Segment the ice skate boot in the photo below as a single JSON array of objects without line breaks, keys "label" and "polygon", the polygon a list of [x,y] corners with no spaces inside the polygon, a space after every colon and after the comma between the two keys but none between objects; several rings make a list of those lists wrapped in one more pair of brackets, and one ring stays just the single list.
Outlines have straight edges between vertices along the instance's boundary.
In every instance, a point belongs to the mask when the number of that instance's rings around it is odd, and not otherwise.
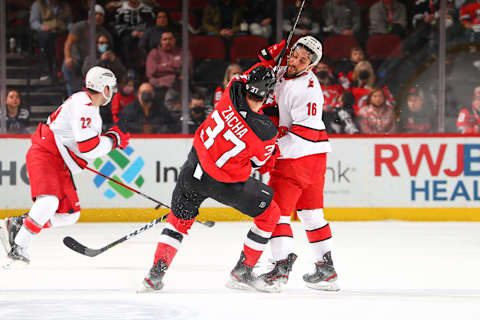
[{"label": "ice skate boot", "polygon": [[8,254],[14,245],[15,244],[14,240],[21,227],[23,224],[23,220],[27,215],[27,213],[20,216],[13,217],[9,217],[0,222],[0,237],[7,254]]},{"label": "ice skate boot", "polygon": [[315,262],[315,272],[310,274],[305,274],[303,277],[307,287],[314,289],[328,291],[336,291],[340,290],[336,282],[337,278],[337,274],[333,266],[333,261],[331,257],[331,253],[329,250],[323,257],[323,261]]},{"label": "ice skate boot", "polygon": [[245,256],[242,251],[239,261],[230,274],[230,280],[225,284],[228,288],[240,290],[252,290],[252,289],[263,292],[280,292],[280,285],[277,283],[270,283],[263,279],[254,275],[253,270],[253,266],[249,266],[244,264]]},{"label": "ice skate boot", "polygon": [[290,253],[286,259],[280,260],[275,262],[274,269],[267,273],[261,275],[258,277],[265,279],[266,282],[272,283],[277,282],[281,284],[287,284],[289,278],[289,274],[292,269],[293,264],[298,256],[294,253]]},{"label": "ice skate boot", "polygon": [[14,244],[8,254],[8,258],[13,262],[22,262],[26,264],[30,264],[30,258],[25,247],[22,247],[16,244]]},{"label": "ice skate boot", "polygon": [[138,292],[149,292],[158,290],[162,289],[164,285],[162,281],[166,271],[168,269],[168,265],[164,261],[160,259],[155,265],[153,265],[148,274],[143,281],[143,288]]}]

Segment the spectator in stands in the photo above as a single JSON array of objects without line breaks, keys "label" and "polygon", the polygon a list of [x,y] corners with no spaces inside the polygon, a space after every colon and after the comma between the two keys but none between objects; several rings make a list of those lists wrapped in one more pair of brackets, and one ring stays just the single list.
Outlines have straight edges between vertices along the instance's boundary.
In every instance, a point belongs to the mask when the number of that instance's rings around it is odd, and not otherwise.
[{"label": "spectator in stands", "polygon": [[28,21],[28,17],[31,9],[32,1],[30,0],[7,0],[6,5],[6,9],[7,27],[17,27],[22,26]]},{"label": "spectator in stands", "polygon": [[365,60],[365,54],[362,48],[358,46],[353,46],[350,51],[350,56],[349,60],[342,61],[336,64],[335,69],[335,73],[339,82],[345,90],[350,87],[350,84],[353,80],[353,71],[356,65],[361,61]]},{"label": "spectator in stands", "polygon": [[458,116],[457,121],[457,131],[460,133],[465,134],[480,133],[480,86],[477,86],[474,91],[471,108],[465,108],[461,110]]},{"label": "spectator in stands", "polygon": [[[70,95],[82,89],[82,79],[81,68],[85,59],[89,54],[90,32],[90,16],[88,19],[75,23],[71,28],[64,46],[64,62],[62,68],[63,75],[66,83],[67,95]],[[104,35],[109,39],[109,43],[113,43],[112,37],[103,26],[105,11],[100,5],[95,5],[95,17],[96,31],[97,35]]]},{"label": "spectator in stands", "polygon": [[[361,109],[367,105],[368,96],[371,92],[376,85],[377,87],[375,74],[372,66],[370,62],[365,60],[358,63],[355,67],[353,73],[353,80],[351,84],[350,89],[355,98],[355,102],[354,109],[356,116]],[[393,109],[395,105],[395,99],[386,85],[383,85],[382,88],[384,95],[386,98],[386,103]]]},{"label": "spectator in stands", "polygon": [[25,134],[29,132],[27,130],[29,123],[30,112],[25,108],[21,107],[21,99],[18,91],[14,90],[7,90],[6,100],[7,114],[6,125],[7,133],[20,134]]},{"label": "spectator in stands", "polygon": [[361,109],[358,115],[360,129],[361,133],[370,134],[389,134],[395,132],[395,114],[393,108],[387,105],[385,96],[382,88],[373,88],[369,94],[367,100],[367,106]]},{"label": "spectator in stands", "polygon": [[220,99],[225,89],[228,85],[230,81],[235,75],[239,75],[243,73],[243,71],[240,65],[236,64],[231,64],[226,68],[223,81],[221,85],[220,85],[215,89],[213,101],[214,106],[217,106],[216,105]]},{"label": "spectator in stands", "polygon": [[[162,34],[160,44],[154,49],[152,49],[148,55],[146,62],[146,75],[150,83],[154,87],[160,102],[164,100],[166,91],[170,88],[179,91],[179,80],[181,79],[182,57],[182,50],[176,46],[176,38],[172,32],[167,31]],[[191,54],[189,57],[189,61],[190,71],[193,70]]]},{"label": "spectator in stands", "polygon": [[171,20],[168,14],[165,10],[158,11],[156,16],[155,25],[147,29],[143,35],[139,42],[139,47],[147,53],[153,49],[157,47],[160,42],[161,37],[162,33],[166,31],[170,31],[176,34],[180,34],[181,28],[176,22]]},{"label": "spectator in stands", "polygon": [[[208,109],[205,102],[205,97],[200,93],[195,91],[190,94],[189,103],[189,111],[187,119],[188,130],[187,134],[194,134],[195,132],[208,115]],[[179,108],[173,111],[174,112],[173,117],[178,120],[176,122],[178,127],[175,132],[182,132],[182,126],[184,119],[182,115],[181,105],[179,104]]]},{"label": "spectator in stands", "polygon": [[134,101],[136,97],[134,93],[135,89],[134,80],[129,78],[121,78],[119,85],[120,90],[116,93],[112,99],[111,108],[112,118],[114,123],[116,123],[120,120],[118,116],[125,107],[129,103]]},{"label": "spectator in stands", "polygon": [[138,48],[139,42],[147,28],[154,25],[155,15],[151,7],[144,4],[142,0],[128,0],[116,11],[115,20],[115,27],[120,46],[119,50],[122,60],[128,69],[134,69],[139,72],[143,71],[143,66],[137,58],[141,53]]},{"label": "spectator in stands", "polygon": [[407,108],[403,108],[400,112],[400,124],[402,133],[433,133],[435,129],[437,120],[436,111],[432,104],[433,103],[426,104],[426,99],[425,92],[422,88],[415,86],[409,90],[407,98]]},{"label": "spectator in stands", "polygon": [[329,112],[333,112],[334,108],[338,106],[338,100],[344,90],[342,86],[336,82],[333,76],[330,68],[325,61],[320,61],[314,69],[322,90],[324,98],[323,111],[328,113]]},{"label": "spectator in stands", "polygon": [[175,130],[171,115],[162,105],[159,105],[155,98],[155,92],[151,84],[144,82],[139,87],[137,94],[137,98],[126,106],[118,116],[119,118],[118,124],[123,129],[128,130],[128,132],[135,133],[151,134],[172,132]]},{"label": "spectator in stands", "polygon": [[[416,63],[423,63],[423,59],[427,58],[438,51],[439,35],[438,29],[439,25],[439,1],[416,1],[412,8],[412,24],[414,31],[404,44],[404,48],[408,51],[417,53],[420,50],[424,50],[423,54],[418,58],[421,60]],[[465,39],[465,30],[458,18],[458,11],[453,0],[447,0],[446,21],[445,19],[446,33],[446,39],[448,44],[460,43]]]},{"label": "spectator in stands", "polygon": [[209,35],[219,35],[227,39],[231,39],[233,36],[241,31],[240,25],[243,21],[243,8],[234,0],[211,0],[204,9],[202,19],[202,29]]},{"label": "spectator in stands", "polygon": [[261,36],[267,39],[270,39],[272,32],[272,27],[274,24],[274,20],[272,19],[275,15],[276,6],[274,0],[248,0],[247,5],[246,21],[249,23],[249,30],[252,35],[256,35]]},{"label": "spectator in stands", "polygon": [[[311,2],[306,2],[303,9],[297,25],[294,31],[295,35],[303,36],[308,35],[318,36],[320,32],[320,25],[314,17],[314,11],[310,3]],[[298,11],[302,1],[300,0],[295,0],[295,2],[285,8],[284,12],[283,29],[284,33],[288,34],[292,28],[298,13]]]},{"label": "spectator in stands", "polygon": [[89,56],[84,61],[82,68],[82,74],[84,78],[90,68],[96,65],[104,67],[110,69],[115,75],[117,79],[121,79],[126,77],[127,71],[125,67],[120,60],[113,51],[112,47],[107,36],[102,34],[97,37],[97,51],[95,57]]},{"label": "spectator in stands", "polygon": [[358,35],[361,26],[360,7],[352,0],[329,0],[322,9],[322,14],[325,26],[323,30],[335,34],[350,36]]},{"label": "spectator in stands", "polygon": [[369,8],[369,18],[370,22],[369,27],[369,35],[380,34],[394,34],[402,38],[406,35],[407,21],[407,14],[405,5],[396,0],[381,0]]},{"label": "spectator in stands", "polygon": [[67,34],[72,22],[72,15],[70,6],[66,1],[56,0],[36,0],[31,7],[30,18],[30,28],[34,31],[40,47],[41,53],[45,58],[48,64],[48,73],[44,76],[47,78],[56,74],[59,70],[60,64],[57,65],[57,52],[56,43],[63,43],[57,40],[57,38],[63,37]]},{"label": "spectator in stands", "polygon": [[474,0],[470,2],[463,5],[460,9],[460,20],[463,25],[467,31],[467,37],[470,42],[480,42],[480,0]]}]

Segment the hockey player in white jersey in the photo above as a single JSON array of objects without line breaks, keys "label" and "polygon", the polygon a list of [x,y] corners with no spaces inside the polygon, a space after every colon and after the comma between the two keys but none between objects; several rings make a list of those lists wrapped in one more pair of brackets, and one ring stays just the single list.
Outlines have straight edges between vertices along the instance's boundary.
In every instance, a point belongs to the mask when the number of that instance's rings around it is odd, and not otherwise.
[{"label": "hockey player in white jersey", "polygon": [[[287,55],[287,61],[282,63],[277,74],[277,82],[274,92],[279,114],[279,136],[278,143],[280,155],[270,176],[269,184],[275,191],[274,198],[281,210],[281,217],[270,239],[272,255],[275,261],[274,269],[262,276],[270,281],[286,283],[293,264],[297,256],[293,252],[293,236],[290,224],[291,213],[296,210],[305,228],[308,240],[312,247],[315,264],[315,272],[302,276],[308,287],[321,290],[338,290],[336,283],[337,275],[334,268],[331,253],[331,232],[329,224],[324,218],[323,205],[323,196],[326,167],[326,154],[331,151],[330,145],[322,118],[322,109],[324,101],[322,90],[316,77],[311,70],[318,64],[322,56],[322,44],[312,36],[305,36],[297,40]],[[271,66],[275,65],[281,51],[285,45],[285,40],[280,43],[261,51],[260,56],[261,60],[270,62]]]},{"label": "hockey player in white jersey", "polygon": [[45,228],[62,226],[73,224],[79,219],[80,207],[77,193],[71,175],[79,173],[87,164],[87,159],[93,159],[106,154],[117,147],[124,148],[128,145],[130,135],[121,131],[116,125],[102,135],[102,121],[98,107],[107,105],[116,91],[117,82],[113,73],[108,69],[96,66],[87,71],[85,85],[88,90],[75,93],[71,96],[54,112],[48,118],[47,123],[40,123],[31,138],[32,144],[26,155],[26,165],[30,182],[31,196],[34,203],[27,215],[16,217],[9,217],[2,221],[0,233],[10,261],[21,261],[28,264],[30,260],[27,250],[36,234]]}]

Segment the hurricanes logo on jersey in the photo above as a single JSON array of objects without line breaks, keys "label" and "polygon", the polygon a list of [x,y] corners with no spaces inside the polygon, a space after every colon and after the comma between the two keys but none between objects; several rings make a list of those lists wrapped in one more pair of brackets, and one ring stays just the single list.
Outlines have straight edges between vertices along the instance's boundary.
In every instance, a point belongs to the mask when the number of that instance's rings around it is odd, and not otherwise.
[{"label": "hurricanes logo on jersey", "polygon": [[[95,168],[101,173],[114,179],[124,184],[128,185],[133,182],[138,188],[141,188],[145,181],[143,177],[140,173],[145,164],[143,158],[139,156],[135,156],[133,148],[129,146],[124,149],[115,149],[109,152],[106,159],[99,158],[95,159],[94,164]],[[103,191],[103,193],[107,198],[111,199],[119,195],[127,199],[134,195],[135,193],[101,176],[97,175],[93,180],[94,185]]]}]

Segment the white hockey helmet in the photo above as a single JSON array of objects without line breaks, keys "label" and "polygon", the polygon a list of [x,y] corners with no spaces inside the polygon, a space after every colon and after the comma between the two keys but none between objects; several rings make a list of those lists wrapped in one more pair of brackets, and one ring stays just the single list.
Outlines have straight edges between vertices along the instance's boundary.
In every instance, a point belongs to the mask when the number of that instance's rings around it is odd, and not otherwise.
[{"label": "white hockey helmet", "polygon": [[297,40],[293,46],[292,47],[291,52],[293,52],[299,45],[303,47],[312,54],[311,61],[312,61],[311,65],[315,66],[316,65],[320,62],[322,55],[322,46],[320,42],[315,38],[311,36],[306,36]]},{"label": "white hockey helmet", "polygon": [[[108,104],[111,100],[113,96],[117,91],[117,81],[115,76],[113,72],[106,68],[98,66],[93,66],[95,67],[90,68],[86,75],[85,82],[87,88],[97,92],[102,93],[103,97],[108,100],[102,105],[104,106]],[[110,97],[105,96],[104,89],[106,87],[108,87],[110,91]]]}]

